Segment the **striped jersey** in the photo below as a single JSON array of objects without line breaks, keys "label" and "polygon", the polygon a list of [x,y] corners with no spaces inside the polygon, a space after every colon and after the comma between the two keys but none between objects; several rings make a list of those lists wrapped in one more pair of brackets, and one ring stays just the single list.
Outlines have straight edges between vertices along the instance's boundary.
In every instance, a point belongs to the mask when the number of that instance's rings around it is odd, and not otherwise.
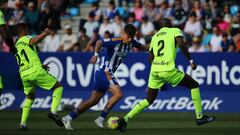
[{"label": "striped jersey", "polygon": [[111,72],[112,73],[114,73],[122,62],[123,58],[128,54],[128,52],[132,51],[132,47],[139,48],[141,47],[141,43],[140,43],[133,39],[130,43],[126,44],[124,44],[122,39],[120,38],[110,38],[108,39],[101,39],[103,47],[107,50],[104,51],[106,51],[103,57],[103,59],[101,59],[101,63],[99,67],[99,69]]}]

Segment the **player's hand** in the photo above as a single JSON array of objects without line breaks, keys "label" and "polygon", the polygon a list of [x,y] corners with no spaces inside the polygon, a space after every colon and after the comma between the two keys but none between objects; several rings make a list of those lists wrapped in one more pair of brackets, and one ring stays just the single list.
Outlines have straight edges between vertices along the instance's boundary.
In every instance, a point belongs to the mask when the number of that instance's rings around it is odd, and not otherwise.
[{"label": "player's hand", "polygon": [[98,59],[98,55],[94,55],[94,57],[93,55],[89,62],[95,64],[96,63]]},{"label": "player's hand", "polygon": [[190,60],[190,64],[192,69],[195,70],[196,70],[197,66],[193,60]]},{"label": "player's hand", "polygon": [[47,28],[44,30],[45,35],[46,33],[48,36],[51,32],[51,30]]},{"label": "player's hand", "polygon": [[47,71],[50,71],[50,66],[49,68],[48,64],[44,64],[46,65],[42,65],[42,68]]}]

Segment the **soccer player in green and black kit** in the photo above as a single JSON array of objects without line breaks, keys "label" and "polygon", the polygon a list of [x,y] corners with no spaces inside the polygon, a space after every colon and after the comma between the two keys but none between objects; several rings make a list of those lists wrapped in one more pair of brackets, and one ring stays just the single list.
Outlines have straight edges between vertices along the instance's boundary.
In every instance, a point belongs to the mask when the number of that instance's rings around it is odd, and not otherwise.
[{"label": "soccer player in green and black kit", "polygon": [[194,104],[196,117],[196,121],[197,125],[200,125],[214,121],[216,117],[210,117],[202,114],[202,109],[200,91],[198,82],[196,81],[190,76],[178,70],[175,66],[175,59],[177,51],[177,47],[179,47],[187,59],[188,59],[193,70],[194,70],[198,67],[194,62],[189,53],[186,46],[184,44],[182,32],[179,28],[171,28],[171,22],[168,18],[163,18],[160,22],[161,29],[153,36],[151,42],[149,50],[149,58],[151,65],[151,70],[149,76],[147,97],[136,105],[128,114],[118,120],[119,128],[120,132],[125,132],[128,120],[131,119],[143,110],[152,104],[156,98],[159,90],[165,83],[169,83],[173,86],[182,86],[192,90],[191,91],[192,99]]},{"label": "soccer player in green and black kit", "polygon": [[48,73],[49,67],[46,65],[42,65],[37,52],[33,49],[34,45],[35,45],[39,42],[46,36],[50,34],[50,30],[47,28],[39,35],[35,37],[34,38],[28,35],[27,36],[28,29],[26,24],[21,23],[16,26],[16,31],[18,35],[19,39],[17,40],[16,45],[17,52],[15,55],[17,59],[19,67],[19,71],[23,84],[24,88],[24,92],[26,96],[25,102],[23,108],[20,129],[25,130],[27,130],[27,121],[30,111],[30,110],[35,98],[35,87],[38,86],[44,89],[48,90],[52,89],[53,90],[52,101],[51,111],[48,113],[48,117],[53,120],[55,121],[58,126],[63,126],[63,124],[60,118],[57,114],[57,109],[60,103],[62,95],[63,89],[61,85],[57,80],[57,79]]}]

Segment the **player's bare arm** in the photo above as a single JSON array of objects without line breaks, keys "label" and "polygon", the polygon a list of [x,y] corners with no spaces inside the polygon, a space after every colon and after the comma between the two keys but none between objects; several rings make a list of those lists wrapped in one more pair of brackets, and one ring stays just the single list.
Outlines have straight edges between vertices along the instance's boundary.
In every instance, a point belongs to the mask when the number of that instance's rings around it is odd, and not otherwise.
[{"label": "player's bare arm", "polygon": [[183,53],[186,58],[188,59],[193,70],[194,70],[198,67],[197,66],[194,62],[189,52],[187,47],[185,45],[183,39],[183,37],[179,36],[181,37],[176,37],[177,45],[178,43],[179,47]]},{"label": "player's bare arm", "polygon": [[98,40],[96,44],[94,56],[93,55],[89,62],[95,64],[96,63],[98,58],[98,54],[102,47],[102,41],[100,40]]},{"label": "player's bare arm", "polygon": [[46,28],[42,33],[35,37],[31,39],[29,44],[31,45],[36,44],[43,40],[46,36],[50,34],[51,30],[50,32],[50,29]]}]

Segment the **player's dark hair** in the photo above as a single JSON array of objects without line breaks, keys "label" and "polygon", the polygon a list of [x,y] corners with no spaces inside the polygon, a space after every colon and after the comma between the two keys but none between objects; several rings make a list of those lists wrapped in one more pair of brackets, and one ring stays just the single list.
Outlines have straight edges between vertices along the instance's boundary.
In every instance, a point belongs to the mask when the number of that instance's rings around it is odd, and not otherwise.
[{"label": "player's dark hair", "polygon": [[162,18],[161,20],[160,18],[160,28],[167,27],[172,27],[172,25],[170,19],[166,18]]},{"label": "player's dark hair", "polygon": [[27,24],[23,23],[19,23],[18,25],[17,23],[16,30],[17,35],[19,35],[21,32],[26,31],[27,31],[28,27]]},{"label": "player's dark hair", "polygon": [[136,27],[132,24],[127,24],[126,26],[125,24],[124,31],[124,32],[128,34],[131,38],[134,38],[136,31]]}]

